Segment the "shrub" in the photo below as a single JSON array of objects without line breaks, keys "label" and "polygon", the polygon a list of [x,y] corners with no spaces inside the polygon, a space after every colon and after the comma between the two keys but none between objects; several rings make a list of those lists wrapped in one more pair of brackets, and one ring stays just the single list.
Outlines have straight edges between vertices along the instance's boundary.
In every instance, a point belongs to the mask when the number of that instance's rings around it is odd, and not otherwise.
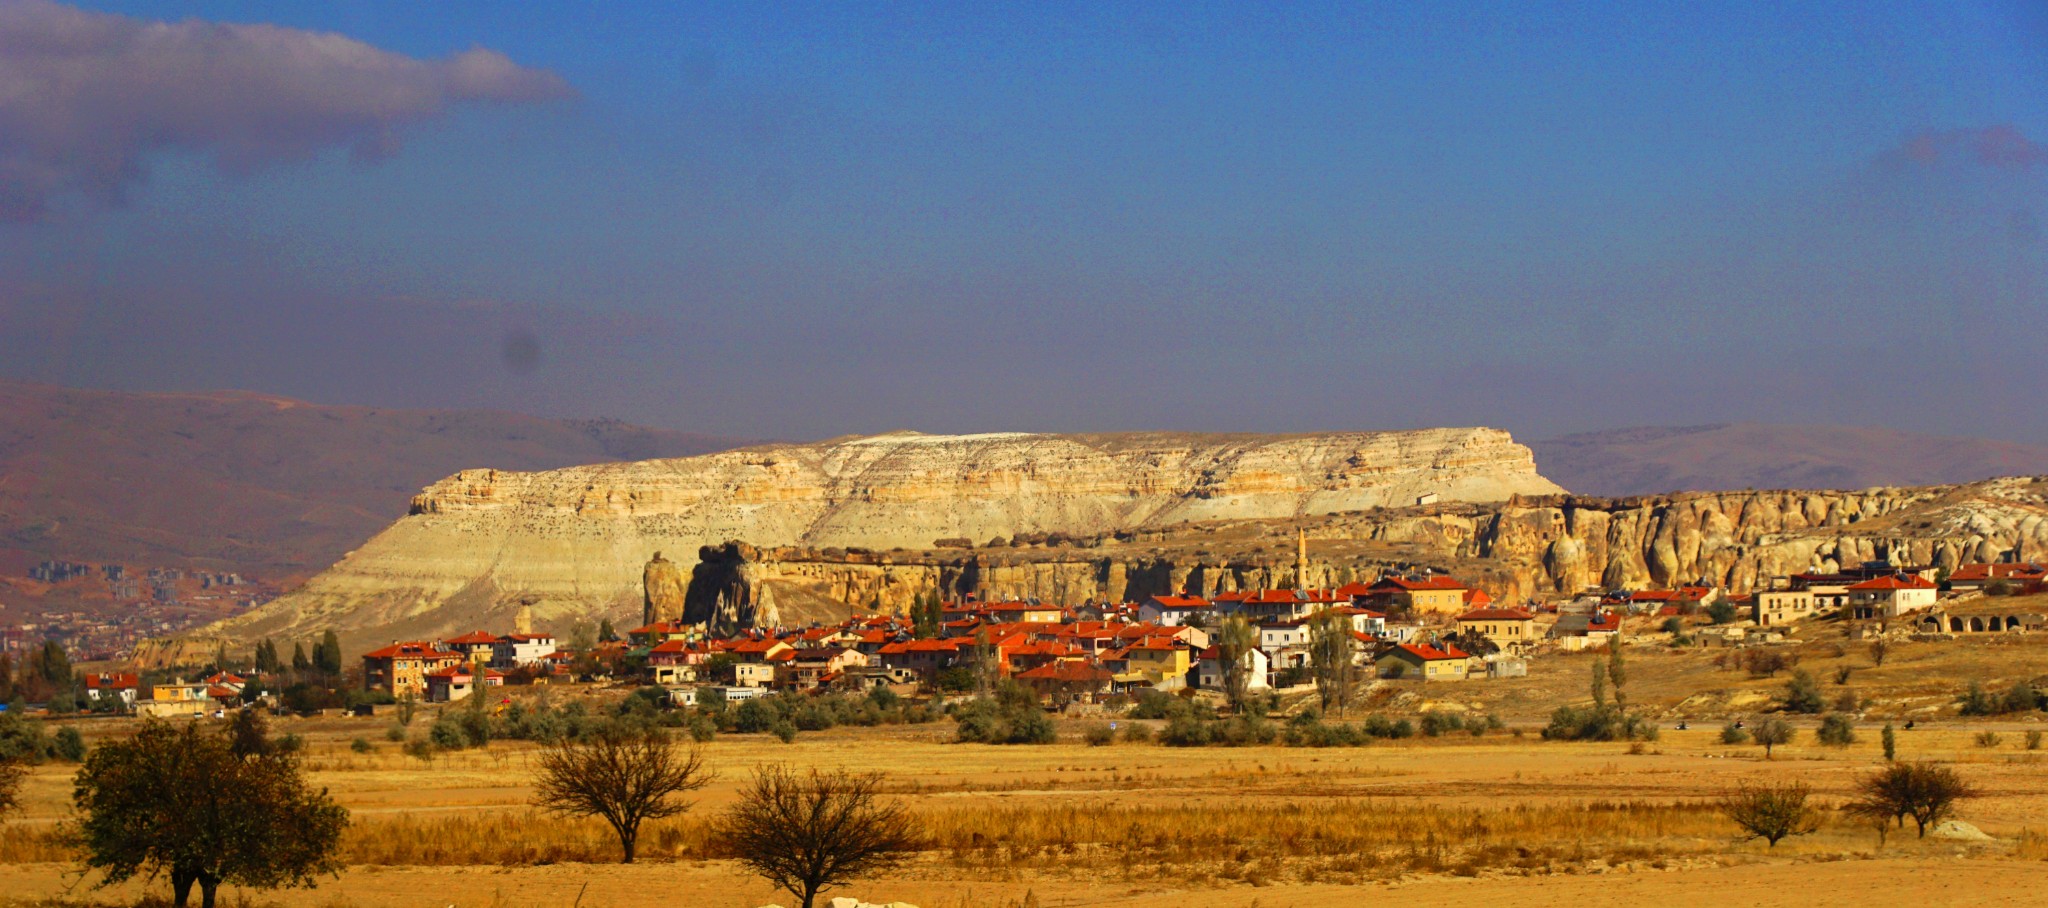
[{"label": "shrub", "polygon": [[2004,704],[2001,698],[1994,698],[1985,692],[1980,682],[1972,680],[1968,685],[1959,707],[1959,714],[1966,716],[1983,716],[1994,715],[2000,712]]},{"label": "shrub", "polygon": [[1129,722],[1123,729],[1123,739],[1129,743],[1150,743],[1154,737],[1150,726],[1140,722]]},{"label": "shrub", "polygon": [[1178,715],[1191,714],[1194,706],[1188,701],[1156,690],[1147,689],[1138,693],[1129,714],[1132,718],[1145,719],[1170,719]]},{"label": "shrub", "polygon": [[1013,682],[1000,687],[995,696],[972,700],[955,707],[956,740],[960,742],[999,744],[1047,744],[1056,741],[1056,730],[1051,720],[1039,706],[1035,694]]},{"label": "shrub", "polygon": [[1682,619],[1676,616],[1667,617],[1660,625],[1660,630],[1664,633],[1671,634],[1675,636],[1683,633],[1684,623]]},{"label": "shrub", "polygon": [[1105,746],[1114,742],[1116,735],[1115,730],[1106,723],[1092,723],[1083,729],[1083,740],[1091,746]]},{"label": "shrub", "polygon": [[2032,751],[2041,749],[2043,741],[2043,731],[2036,729],[2026,732],[2024,745],[2026,750]]},{"label": "shrub", "polygon": [[64,726],[55,733],[52,744],[52,753],[56,758],[71,762],[82,762],[87,754],[87,746],[77,728],[72,726]]},{"label": "shrub", "polygon": [[437,719],[429,730],[428,739],[432,745],[444,750],[457,750],[468,746],[468,739],[461,726],[452,720],[452,717],[445,713]]},{"label": "shrub", "polygon": [[1892,724],[1888,723],[1883,728],[1881,734],[1881,740],[1884,758],[1888,763],[1896,759],[1896,734]]},{"label": "shrub", "polygon": [[374,747],[366,738],[358,737],[351,742],[351,748],[353,752],[361,754],[366,754],[374,751]]},{"label": "shrub", "polygon": [[2038,704],[2038,697],[2030,681],[2021,680],[2014,683],[2004,696],[2002,705],[2003,711],[2009,713],[2034,711]]},{"label": "shrub", "polygon": [[1974,739],[1976,745],[1983,748],[1996,748],[2002,741],[2002,737],[1994,731],[1987,730],[1978,732]]},{"label": "shrub", "polygon": [[685,727],[693,741],[701,743],[709,742],[715,738],[717,730],[716,723],[710,717],[701,714],[690,716],[685,723]]},{"label": "shrub", "polygon": [[1706,612],[1713,624],[1721,625],[1730,623],[1737,619],[1737,610],[1735,606],[1725,599],[1720,599],[1709,605]]},{"label": "shrub", "polygon": [[1730,722],[1721,729],[1720,741],[1725,744],[1736,745],[1748,743],[1751,737],[1749,731],[1736,723]]},{"label": "shrub", "polygon": [[386,730],[385,736],[388,741],[395,742],[402,742],[406,740],[407,736],[406,730],[404,726],[398,724],[394,724]]},{"label": "shrub", "polygon": [[780,718],[772,707],[761,697],[742,702],[733,712],[733,727],[737,733],[758,733],[770,731],[773,724]]},{"label": "shrub", "polygon": [[1197,747],[1209,745],[1213,737],[1208,723],[1190,716],[1176,716],[1169,720],[1159,735],[1160,742],[1168,746],[1181,747]]},{"label": "shrub", "polygon": [[1464,726],[1462,718],[1454,714],[1435,711],[1423,712],[1420,727],[1423,735],[1432,738],[1441,736],[1444,732],[1462,730]]},{"label": "shrub", "polygon": [[1639,716],[1625,713],[1613,707],[1563,705],[1554,710],[1550,722],[1541,732],[1544,740],[1583,741],[1656,740],[1660,734],[1655,725]]},{"label": "shrub", "polygon": [[436,746],[427,738],[415,738],[406,742],[402,751],[407,755],[419,759],[424,762],[431,762],[436,752]]},{"label": "shrub", "polygon": [[795,724],[787,720],[778,719],[771,724],[768,732],[786,744],[793,742],[797,737],[798,729]]},{"label": "shrub", "polygon": [[1274,723],[1256,715],[1240,715],[1227,720],[1211,723],[1210,736],[1213,742],[1227,746],[1246,746],[1272,744],[1278,736],[1278,730]]},{"label": "shrub", "polygon": [[1811,673],[1801,670],[1796,670],[1786,686],[1783,701],[1783,708],[1789,712],[1805,714],[1816,714],[1825,710],[1825,702],[1818,683]]},{"label": "shrub", "polygon": [[1825,716],[1816,732],[1817,741],[1824,745],[1840,748],[1846,747],[1858,740],[1854,730],[1854,723],[1847,715],[1840,713],[1830,713]]},{"label": "shrub", "polygon": [[1834,676],[1836,685],[1846,685],[1850,680],[1854,670],[1853,666],[1847,665],[1841,665],[1836,668]]},{"label": "shrub", "polygon": [[1745,832],[1748,838],[1764,838],[1771,847],[1787,836],[1809,834],[1819,827],[1818,816],[1807,804],[1809,791],[1804,785],[1794,784],[1770,785],[1745,783],[1735,792],[1723,797],[1721,804],[1722,812]]}]

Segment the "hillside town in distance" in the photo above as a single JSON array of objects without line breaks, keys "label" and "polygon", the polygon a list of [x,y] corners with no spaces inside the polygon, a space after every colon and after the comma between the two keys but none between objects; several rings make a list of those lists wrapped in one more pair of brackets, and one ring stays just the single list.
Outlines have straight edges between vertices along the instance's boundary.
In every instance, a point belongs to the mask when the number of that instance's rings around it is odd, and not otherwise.
[{"label": "hillside town in distance", "polygon": [[[2041,592],[2048,583],[2048,570],[2033,564],[1966,564],[1945,577],[1931,568],[1870,562],[1831,573],[1804,573],[1774,579],[1769,590],[1734,596],[1711,584],[1615,591],[1552,603],[1500,604],[1488,592],[1442,572],[1396,573],[1331,589],[1274,589],[1151,596],[1139,601],[1063,606],[1035,601],[943,601],[929,593],[905,615],[855,615],[834,624],[748,629],[721,637],[700,625],[657,620],[619,633],[608,623],[564,636],[536,630],[526,608],[508,633],[479,630],[440,640],[396,641],[345,660],[333,635],[286,660],[265,640],[252,661],[237,663],[223,652],[202,676],[148,678],[133,672],[86,673],[82,693],[84,708],[169,716],[206,714],[260,701],[292,712],[375,711],[381,704],[459,702],[496,687],[573,682],[652,687],[673,707],[738,702],[773,693],[858,692],[883,687],[906,696],[964,694],[1007,679],[1033,692],[1047,708],[1087,712],[1120,694],[1222,692],[1234,682],[1253,692],[1312,690],[1320,660],[1342,659],[1348,678],[1427,684],[1519,677],[1537,654],[1605,649],[1617,637],[1676,646],[1765,647],[1791,642],[1801,621],[1848,622],[1852,637],[1902,636],[1925,640],[2048,629],[2048,616],[2001,612],[2003,597]],[[310,672],[323,685],[265,683]]]},{"label": "hillside town in distance", "polygon": [[29,567],[21,577],[7,578],[14,621],[0,626],[0,653],[20,654],[51,639],[63,645],[77,661],[115,661],[127,659],[143,640],[169,636],[253,609],[275,597],[280,591],[269,582],[238,572],[45,559]]}]

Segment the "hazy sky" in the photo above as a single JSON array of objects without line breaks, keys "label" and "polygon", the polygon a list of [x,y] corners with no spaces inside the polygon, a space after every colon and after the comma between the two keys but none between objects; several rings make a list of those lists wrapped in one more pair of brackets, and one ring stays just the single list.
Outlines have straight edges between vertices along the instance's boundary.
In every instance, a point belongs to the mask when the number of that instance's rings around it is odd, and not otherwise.
[{"label": "hazy sky", "polygon": [[0,375],[72,385],[148,389],[245,388],[338,403],[499,408],[621,418],[706,432],[798,438],[877,430],[1298,430],[1489,424],[1534,437],[1584,429],[1742,420],[1849,423],[2048,441],[2037,407],[2048,382],[2048,5],[2032,0],[1911,4],[1230,4],[914,5],[135,2],[70,6],[0,0]]}]

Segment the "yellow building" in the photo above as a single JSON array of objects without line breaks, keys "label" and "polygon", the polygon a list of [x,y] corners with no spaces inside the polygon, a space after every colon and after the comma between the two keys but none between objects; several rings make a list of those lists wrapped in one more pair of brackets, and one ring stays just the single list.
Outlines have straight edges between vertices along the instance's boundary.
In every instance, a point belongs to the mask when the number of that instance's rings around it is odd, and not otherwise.
[{"label": "yellow building", "polygon": [[1457,619],[1460,635],[1478,634],[1504,651],[1518,652],[1532,645],[1536,639],[1534,615],[1519,609],[1505,608],[1474,609],[1461,615]]},{"label": "yellow building", "polygon": [[1432,575],[1423,577],[1388,576],[1370,585],[1363,599],[1397,605],[1416,613],[1456,613],[1466,610],[1466,597],[1468,589],[1462,582],[1446,575]]},{"label": "yellow building", "polygon": [[1116,681],[1125,684],[1145,683],[1160,689],[1174,689],[1185,685],[1191,662],[1188,648],[1168,637],[1151,637],[1134,644],[1112,658],[1121,657],[1125,670],[1116,675]]},{"label": "yellow building", "polygon": [[1446,647],[1440,650],[1430,646],[1405,644],[1391,648],[1374,663],[1380,676],[1417,679],[1427,681],[1461,681],[1466,679],[1472,657],[1453,647]]}]

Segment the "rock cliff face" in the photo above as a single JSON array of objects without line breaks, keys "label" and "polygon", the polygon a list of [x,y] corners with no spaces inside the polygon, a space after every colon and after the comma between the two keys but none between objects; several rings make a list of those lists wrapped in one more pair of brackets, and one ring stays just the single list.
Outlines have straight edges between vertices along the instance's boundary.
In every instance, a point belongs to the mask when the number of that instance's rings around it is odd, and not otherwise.
[{"label": "rock cliff face", "polygon": [[642,570],[643,607],[641,619],[645,624],[683,621],[686,612],[687,588],[680,570],[675,563],[664,558],[661,552],[656,551]]},{"label": "rock cliff face", "polygon": [[[349,646],[482,625],[507,626],[518,601],[531,600],[536,620],[548,628],[604,616],[628,621],[645,613],[645,565],[653,551],[689,552],[739,539],[755,545],[869,549],[928,548],[937,540],[1037,534],[1088,536],[1198,521],[1285,518],[1412,504],[1427,495],[1449,502],[1478,502],[1563,492],[1536,472],[1531,453],[1501,430],[1472,428],[1285,436],[1132,434],[931,436],[909,433],[754,448],[702,456],[529,472],[466,470],[430,486],[413,499],[409,514],[293,593],[211,630],[229,638],[300,637],[335,627]],[[694,616],[722,609],[758,616],[765,603],[748,591],[759,584],[691,577],[686,607]]]},{"label": "rock cliff face", "polygon": [[699,574],[753,598],[772,598],[801,619],[830,617],[848,610],[900,612],[923,590],[995,599],[1032,598],[1067,603],[1132,600],[1157,593],[1193,590],[1207,594],[1296,583],[1291,527],[1307,525],[1311,554],[1306,586],[1332,586],[1418,565],[1449,569],[1508,601],[1614,588],[1642,588],[1706,580],[1740,594],[1774,577],[1880,560],[1949,568],[1971,561],[2048,560],[2048,480],[2002,479],[1961,486],[1833,492],[1702,493],[1623,499],[1540,496],[1500,504],[1398,508],[1320,517],[1213,524],[1136,535],[1095,548],[855,554],[794,549],[733,549],[699,564]]}]

